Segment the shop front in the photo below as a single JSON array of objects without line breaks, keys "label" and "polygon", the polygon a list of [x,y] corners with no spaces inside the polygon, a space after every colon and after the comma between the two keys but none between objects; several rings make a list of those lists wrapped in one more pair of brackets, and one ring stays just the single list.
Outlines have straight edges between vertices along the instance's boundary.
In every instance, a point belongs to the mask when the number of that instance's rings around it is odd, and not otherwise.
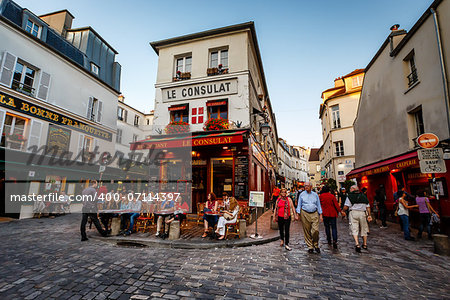
[{"label": "shop front", "polygon": [[[252,145],[252,139],[248,130],[227,130],[221,131],[193,133],[188,135],[154,136],[146,140],[140,141],[131,145],[131,150],[159,149],[164,152],[167,163],[159,166],[157,170],[151,171],[152,175],[150,179],[152,187],[151,192],[160,192],[168,190],[161,182],[177,182],[177,191],[182,193],[185,199],[189,199],[188,203],[190,212],[197,212],[198,203],[205,203],[208,193],[214,193],[218,199],[222,198],[223,193],[233,196],[240,202],[248,202],[249,191],[253,190],[268,191],[269,187],[269,176],[266,161],[256,146]],[[186,163],[188,159],[182,159],[183,152],[190,151],[190,163]],[[184,188],[179,189],[180,183],[185,183]]]},{"label": "shop front", "polygon": [[[386,202],[387,208],[391,213],[391,220],[396,220],[393,217],[394,193],[398,191],[400,187],[405,187],[405,191],[415,197],[420,191],[424,191],[430,199],[432,205],[440,214],[443,218],[443,223],[447,223],[450,216],[450,203],[448,193],[448,187],[449,173],[439,173],[433,174],[425,173],[421,173],[418,156],[416,151],[412,152],[356,169],[347,174],[347,179],[356,179],[360,188],[367,187],[367,194],[369,199],[372,204],[377,189],[383,184],[386,192]],[[413,226],[417,224],[418,220],[418,211],[411,209],[411,218]],[[433,181],[437,183],[438,188],[439,198],[433,186]],[[409,199],[411,204],[415,204],[414,199]],[[446,161],[448,169],[450,161]]]}]

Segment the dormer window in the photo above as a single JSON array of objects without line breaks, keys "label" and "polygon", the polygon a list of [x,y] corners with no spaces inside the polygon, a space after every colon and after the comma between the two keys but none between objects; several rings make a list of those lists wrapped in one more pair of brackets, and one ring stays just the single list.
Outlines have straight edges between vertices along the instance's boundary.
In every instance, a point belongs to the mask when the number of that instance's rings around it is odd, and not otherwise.
[{"label": "dormer window", "polygon": [[27,24],[25,30],[31,34],[36,37],[39,37],[40,35],[40,30],[41,30],[40,26],[39,26],[33,22],[29,20],[28,19]]},{"label": "dormer window", "polygon": [[363,82],[363,75],[358,75],[360,76],[356,76],[352,78],[352,87],[355,88],[362,86]]},{"label": "dormer window", "polygon": [[99,74],[99,68],[96,64],[92,63],[91,64],[91,72],[98,76]]}]

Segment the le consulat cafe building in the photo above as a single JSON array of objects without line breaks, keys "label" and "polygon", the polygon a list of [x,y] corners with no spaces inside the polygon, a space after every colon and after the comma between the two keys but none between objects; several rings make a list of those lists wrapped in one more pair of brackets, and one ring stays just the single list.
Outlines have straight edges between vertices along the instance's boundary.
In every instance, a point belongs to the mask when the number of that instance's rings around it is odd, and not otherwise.
[{"label": "le consulat cafe building", "polygon": [[[160,149],[166,152],[170,163],[159,168],[153,175],[163,181],[181,181],[185,178],[192,178],[192,185],[189,191],[177,184],[178,192],[190,194],[192,211],[197,211],[197,204],[206,201],[207,194],[212,192],[220,199],[225,192],[241,201],[248,201],[249,191],[264,191],[267,202],[271,185],[275,183],[276,142],[277,136],[275,121],[268,95],[262,63],[253,22],[239,24],[150,43],[159,58],[154,113],[154,133],[147,139],[131,144],[131,150]],[[189,151],[191,161],[187,165],[183,161],[181,151]]]}]

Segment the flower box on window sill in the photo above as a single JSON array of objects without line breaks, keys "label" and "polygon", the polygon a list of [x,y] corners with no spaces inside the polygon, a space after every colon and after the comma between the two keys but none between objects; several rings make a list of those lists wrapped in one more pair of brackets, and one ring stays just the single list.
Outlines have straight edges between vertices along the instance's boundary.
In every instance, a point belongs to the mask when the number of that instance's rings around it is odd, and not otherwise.
[{"label": "flower box on window sill", "polygon": [[217,118],[210,118],[205,122],[203,127],[204,131],[223,130],[225,130],[229,128],[229,123],[227,119]]},{"label": "flower box on window sill", "polygon": [[228,68],[208,68],[207,71],[207,76],[211,76],[224,74],[228,74]]},{"label": "flower box on window sill", "polygon": [[189,72],[181,73],[183,72],[177,72],[175,77],[173,77],[173,81],[187,80],[191,78],[191,73]]},{"label": "flower box on window sill", "polygon": [[181,121],[171,121],[165,128],[165,130],[164,130],[166,134],[176,134],[180,133],[189,132],[190,130],[190,126],[188,123]]}]

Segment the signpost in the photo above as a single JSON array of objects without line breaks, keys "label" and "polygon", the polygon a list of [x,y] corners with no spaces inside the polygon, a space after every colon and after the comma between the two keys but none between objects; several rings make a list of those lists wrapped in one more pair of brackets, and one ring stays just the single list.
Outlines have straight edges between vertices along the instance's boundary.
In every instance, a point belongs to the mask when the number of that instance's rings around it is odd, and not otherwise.
[{"label": "signpost", "polygon": [[[264,207],[264,192],[256,191],[250,191],[249,206],[252,207]],[[257,233],[257,225],[258,215],[258,211],[256,208],[255,232],[256,233],[252,235],[249,237],[256,239],[260,239],[263,237]]]}]

